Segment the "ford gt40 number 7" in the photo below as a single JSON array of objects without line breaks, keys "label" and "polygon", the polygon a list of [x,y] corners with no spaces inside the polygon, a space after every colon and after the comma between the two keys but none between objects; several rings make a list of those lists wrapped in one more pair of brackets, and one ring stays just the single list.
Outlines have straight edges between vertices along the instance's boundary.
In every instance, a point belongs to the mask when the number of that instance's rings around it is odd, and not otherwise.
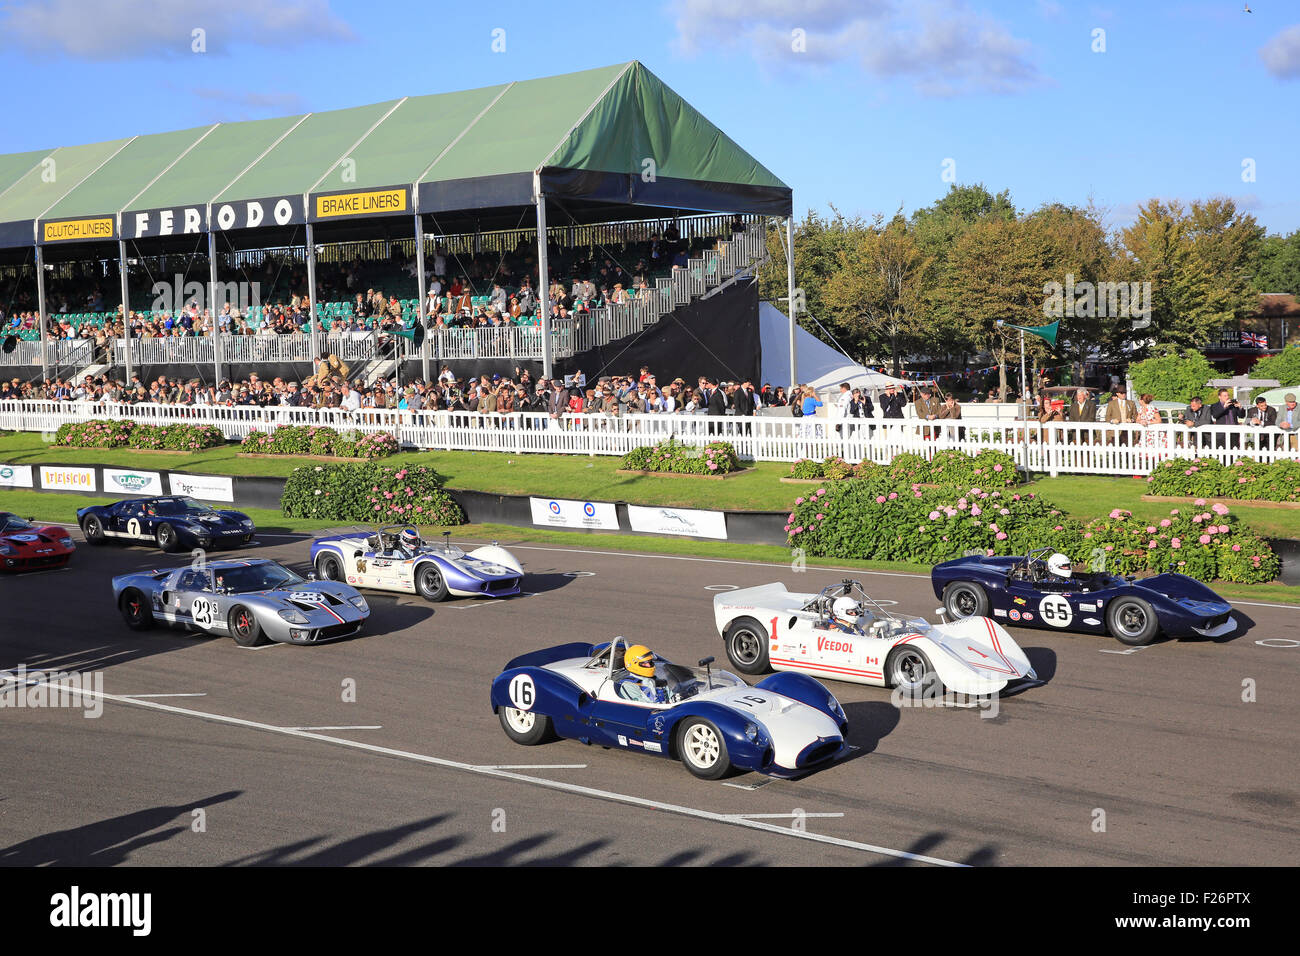
[{"label": "ford gt40 number 7", "polygon": [[732,665],[745,674],[791,670],[844,681],[900,688],[913,695],[939,690],[939,684],[956,693],[978,696],[996,694],[1010,683],[1038,680],[1028,658],[1001,625],[984,617],[936,625],[919,618],[897,617],[865,593],[858,581],[846,580],[816,593],[793,593],[780,583],[721,593],[714,598],[715,623]]},{"label": "ford gt40 number 7", "polygon": [[266,559],[211,561],[199,567],[192,566],[123,575],[112,579],[114,597],[126,624],[133,629],[144,630],[158,623],[220,636],[231,636],[240,646],[255,646],[268,640],[286,643],[311,644],[334,640],[358,633],[371,612],[364,598],[347,584],[307,580],[276,562]]},{"label": "ford gt40 number 7", "polygon": [[681,760],[689,772],[702,779],[718,779],[735,770],[784,777],[799,776],[846,754],[847,721],[842,707],[828,690],[814,679],[798,674],[776,674],[752,687],[734,675],[711,668],[713,657],[702,659],[695,668],[655,659],[653,701],[629,691],[624,662],[628,642],[619,638],[604,644],[571,643],[521,656],[509,662],[491,686],[491,703],[507,736],[519,744],[536,745],[558,736],[597,745]]},{"label": "ford gt40 number 7", "polygon": [[480,596],[501,597],[519,594],[523,573],[521,563],[506,550],[494,545],[467,552],[450,543],[448,531],[440,544],[425,542],[409,526],[391,526],[383,528],[317,538],[311,545],[311,561],[321,579],[343,581],[358,587],[417,594],[431,601],[441,601],[450,596],[467,597]]}]

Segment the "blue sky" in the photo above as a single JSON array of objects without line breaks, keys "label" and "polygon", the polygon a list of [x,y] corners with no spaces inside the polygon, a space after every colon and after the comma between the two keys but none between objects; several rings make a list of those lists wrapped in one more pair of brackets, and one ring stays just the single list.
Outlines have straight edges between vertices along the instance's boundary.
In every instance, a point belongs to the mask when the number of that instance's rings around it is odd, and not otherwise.
[{"label": "blue sky", "polygon": [[[1123,226],[1143,200],[1231,196],[1273,233],[1300,229],[1300,108],[1300,2],[1271,0],[1195,2],[1074,3],[1069,0],[682,0],[435,3],[344,0],[0,0],[0,55],[7,66],[0,154],[197,125],[356,105],[407,95],[462,89],[638,59],[793,187],[798,214],[810,207],[864,215],[929,205],[946,190],[945,168],[959,181],[1008,190],[1021,209],[1055,201],[1108,208],[1111,226]],[[206,53],[192,52],[194,28],[206,30]],[[493,52],[493,30],[504,30],[504,52]],[[1254,181],[1242,181],[1246,160],[1253,161]]]}]

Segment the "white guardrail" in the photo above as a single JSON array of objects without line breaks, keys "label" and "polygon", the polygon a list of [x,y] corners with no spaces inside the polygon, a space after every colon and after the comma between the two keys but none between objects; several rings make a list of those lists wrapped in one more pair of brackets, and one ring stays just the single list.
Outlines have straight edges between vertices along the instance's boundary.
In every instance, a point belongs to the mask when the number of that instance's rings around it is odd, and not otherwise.
[{"label": "white guardrail", "polygon": [[[731,442],[744,460],[782,461],[839,456],[850,462],[868,460],[885,465],[905,451],[929,458],[938,450],[958,449],[973,453],[986,449],[1004,451],[1025,467],[1024,423],[972,419],[956,422],[834,420],[777,415],[748,418],[686,414],[629,415],[567,414],[556,420],[543,413],[481,414],[475,412],[317,409],[282,406],[197,406],[0,400],[0,429],[52,433],[65,423],[108,418],[160,425],[179,423],[216,425],[229,439],[240,440],[253,430],[267,431],[279,425],[316,424],[364,432],[391,431],[404,445],[424,449],[615,455],[671,437],[698,447],[718,438]],[[1166,458],[1212,457],[1226,464],[1245,456],[1261,461],[1300,460],[1296,437],[1277,427],[1211,426],[1192,429],[1179,425],[1029,424],[1028,467],[1034,472],[1145,475]]]}]

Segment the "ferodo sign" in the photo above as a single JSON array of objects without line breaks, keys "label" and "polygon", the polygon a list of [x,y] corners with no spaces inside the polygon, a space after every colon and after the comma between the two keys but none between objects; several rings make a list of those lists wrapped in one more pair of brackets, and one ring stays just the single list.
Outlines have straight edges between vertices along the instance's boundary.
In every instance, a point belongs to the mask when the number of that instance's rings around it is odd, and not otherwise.
[{"label": "ferodo sign", "polygon": [[136,211],[123,214],[122,229],[123,238],[127,239],[177,235],[199,234],[203,229],[206,218],[206,208],[201,206],[189,206]]},{"label": "ferodo sign", "polygon": [[369,191],[326,194],[313,196],[314,219],[322,219],[355,216],[377,216],[403,213],[408,210],[408,188],[403,187]]},{"label": "ferodo sign", "polygon": [[111,217],[97,217],[88,219],[67,220],[42,223],[41,236],[42,243],[114,239],[115,233],[115,219]]},{"label": "ferodo sign", "polygon": [[302,197],[299,195],[233,202],[220,202],[212,204],[210,228],[214,231],[226,231],[272,225],[281,226],[292,224],[300,224],[304,222]]}]

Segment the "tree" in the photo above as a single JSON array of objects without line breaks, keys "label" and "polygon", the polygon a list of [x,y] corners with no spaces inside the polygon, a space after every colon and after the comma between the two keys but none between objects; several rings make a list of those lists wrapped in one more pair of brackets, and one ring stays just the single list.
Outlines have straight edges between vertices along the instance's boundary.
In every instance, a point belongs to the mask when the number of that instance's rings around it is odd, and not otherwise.
[{"label": "tree", "polygon": [[916,334],[921,307],[921,283],[929,267],[906,220],[897,214],[887,225],[878,215],[871,228],[857,233],[847,248],[840,251],[837,268],[826,283],[825,298],[839,321],[847,327],[852,341],[863,345],[867,354],[878,355],[887,342],[896,377],[901,371],[901,355],[919,339]]},{"label": "tree", "polygon": [[1300,295],[1300,229],[1284,237],[1279,235],[1267,236],[1261,240],[1257,249],[1251,277],[1252,288],[1258,293],[1287,293]]},{"label": "tree", "polygon": [[954,324],[964,338],[980,349],[990,351],[998,367],[1000,396],[1005,398],[1007,390],[1006,361],[1013,350],[1019,350],[1016,332],[997,326],[998,319],[1017,325],[1042,325],[1042,282],[1044,249],[1033,234],[1016,221],[990,217],[978,221],[958,238],[949,257],[945,280],[933,291],[936,304],[954,318]]},{"label": "tree", "polygon": [[1188,402],[1193,395],[1200,395],[1205,402],[1215,401],[1216,389],[1205,384],[1219,374],[1203,354],[1195,350],[1184,351],[1172,346],[1156,347],[1154,356],[1130,365],[1129,374],[1136,395],[1151,394],[1155,400]]},{"label": "tree", "polygon": [[[1300,347],[1289,347],[1275,355],[1260,358],[1247,372],[1249,378],[1277,380],[1281,386],[1289,388],[1295,387],[1300,388]],[[1254,390],[1253,397],[1267,390],[1266,386]]]}]

